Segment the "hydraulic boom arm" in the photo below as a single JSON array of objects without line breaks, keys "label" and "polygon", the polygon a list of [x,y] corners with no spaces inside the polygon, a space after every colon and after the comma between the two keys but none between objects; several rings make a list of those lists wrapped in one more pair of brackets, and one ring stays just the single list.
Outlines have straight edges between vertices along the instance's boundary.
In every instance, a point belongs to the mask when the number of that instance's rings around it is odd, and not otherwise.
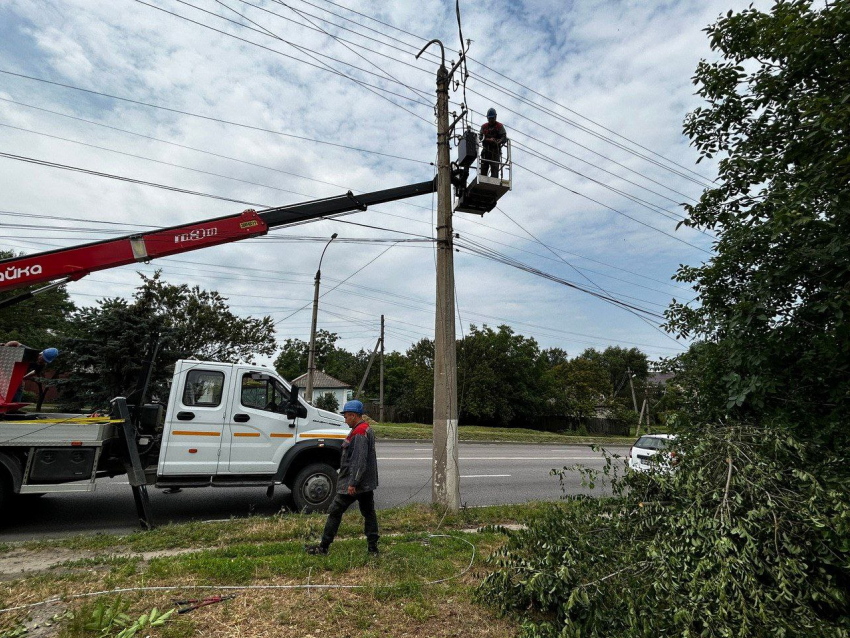
[{"label": "hydraulic boom arm", "polygon": [[[92,272],[236,241],[266,234],[269,229],[355,210],[364,210],[371,205],[394,201],[434,192],[435,180],[353,196],[350,191],[345,195],[263,210],[259,212],[248,210],[240,214],[221,217],[91,243],[18,257],[0,260],[0,292],[49,281],[63,280],[49,287],[78,279]],[[39,290],[3,302],[1,307],[28,298]]]}]

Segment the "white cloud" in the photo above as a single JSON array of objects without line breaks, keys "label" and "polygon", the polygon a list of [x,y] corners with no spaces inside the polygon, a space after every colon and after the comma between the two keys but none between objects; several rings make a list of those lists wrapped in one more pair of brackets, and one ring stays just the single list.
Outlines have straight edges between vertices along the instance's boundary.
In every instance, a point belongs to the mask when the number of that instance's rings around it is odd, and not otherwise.
[{"label": "white cloud", "polygon": [[[37,3],[0,0],[5,38],[0,47],[6,69],[258,127],[421,160],[418,164],[218,123],[0,75],[0,96],[339,185],[333,186],[0,102],[0,122],[300,193],[294,194],[110,153],[0,127],[0,147],[6,151],[260,203],[282,204],[354,190],[375,190],[431,178],[435,129],[346,79],[190,23],[138,3],[89,0]],[[683,116],[697,104],[690,78],[700,57],[710,54],[702,28],[730,3],[717,1],[564,3],[550,0],[463,2],[464,35],[473,40],[472,57],[639,143],[691,168],[696,156],[680,133]],[[569,263],[597,271],[586,275],[607,290],[660,305],[688,293],[665,284],[679,263],[696,263],[705,255],[522,170],[516,170],[514,191],[503,199],[504,210],[539,238],[566,251]],[[626,312],[570,289],[462,252],[456,255],[458,298],[464,324],[515,322],[515,330],[576,353],[591,343],[646,343],[651,354],[669,353],[674,344]],[[169,278],[222,290],[239,313],[273,312],[276,320],[309,301],[320,243],[279,241],[286,236],[405,237],[328,220],[271,233],[273,238],[223,246],[160,262]],[[241,206],[0,160],[0,209],[133,224],[166,225],[241,211]],[[381,313],[388,315],[389,345],[399,350],[433,331],[433,248],[400,244],[328,296],[320,319],[343,334],[345,347],[371,346]],[[666,186],[697,198],[697,185],[470,78],[469,88],[505,104],[520,115],[499,109],[509,132],[523,130],[554,146],[680,201]],[[291,6],[406,50],[407,54],[322,22],[327,31],[417,66],[420,71],[368,52],[364,54],[387,72],[434,99],[433,59],[414,61],[415,46],[421,41],[319,0],[312,5],[296,0]],[[283,39],[370,70],[345,72],[367,82],[413,97],[411,90],[372,74],[374,67],[325,35],[298,25],[304,20],[278,3],[252,0],[278,17],[235,0],[225,2]],[[475,241],[495,240],[490,247],[582,285],[592,285],[495,211],[481,221],[457,215],[455,230]],[[428,1],[382,3],[346,0],[341,3],[419,35],[444,38],[449,58],[456,57],[457,35],[453,2]],[[576,175],[517,151],[516,160],[554,181],[673,234],[675,223]],[[431,197],[387,205],[345,219],[411,233],[431,234]],[[386,249],[386,245],[337,244],[329,249],[322,268],[326,291]],[[90,304],[100,295],[128,294],[137,280],[133,270],[152,271],[140,265],[95,274],[70,287],[79,304]],[[9,229],[8,245],[33,251],[48,248],[31,242],[68,245],[107,234],[53,230],[51,226],[110,227],[43,221],[40,229]],[[170,0],[150,0],[153,4],[283,53],[313,62],[303,51]],[[528,145],[593,178],[675,211],[670,202],[539,144]],[[471,62],[471,70],[608,137],[602,129]],[[309,313],[304,311],[279,326],[280,337],[307,337]],[[212,0],[193,0],[206,10],[241,21]],[[674,234],[707,248],[711,239],[683,229]],[[432,108],[390,97],[430,121]],[[469,94],[471,108],[484,112],[491,100]],[[347,23],[322,9],[346,15],[364,26]],[[636,176],[592,151],[646,176]],[[632,275],[597,262],[640,273]],[[697,169],[710,178],[710,166]]]}]

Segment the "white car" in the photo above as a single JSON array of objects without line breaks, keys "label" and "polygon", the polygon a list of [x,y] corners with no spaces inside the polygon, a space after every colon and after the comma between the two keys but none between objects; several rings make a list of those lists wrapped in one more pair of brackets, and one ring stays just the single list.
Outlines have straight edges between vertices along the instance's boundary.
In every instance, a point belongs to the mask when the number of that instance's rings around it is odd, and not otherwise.
[{"label": "white car", "polygon": [[[630,449],[628,459],[628,466],[631,470],[643,472],[661,468],[669,469],[678,463],[677,451],[671,449],[676,438],[673,434],[646,434],[639,438]],[[660,453],[666,457],[650,463],[651,458]]]}]

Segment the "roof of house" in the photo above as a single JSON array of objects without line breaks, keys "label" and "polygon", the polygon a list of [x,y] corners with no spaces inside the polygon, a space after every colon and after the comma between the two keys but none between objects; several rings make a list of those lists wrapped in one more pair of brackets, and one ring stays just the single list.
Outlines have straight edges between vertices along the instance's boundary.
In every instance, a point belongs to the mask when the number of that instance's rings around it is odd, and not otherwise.
[{"label": "roof of house", "polygon": [[[353,387],[353,386],[331,376],[323,371],[315,370],[313,382],[314,389],[322,389],[341,388],[348,389]],[[291,383],[302,388],[306,388],[307,382],[307,373],[305,373],[294,379]]]},{"label": "roof of house", "polygon": [[655,384],[662,385],[666,384],[667,382],[675,376],[673,373],[654,372],[649,375],[648,382]]}]

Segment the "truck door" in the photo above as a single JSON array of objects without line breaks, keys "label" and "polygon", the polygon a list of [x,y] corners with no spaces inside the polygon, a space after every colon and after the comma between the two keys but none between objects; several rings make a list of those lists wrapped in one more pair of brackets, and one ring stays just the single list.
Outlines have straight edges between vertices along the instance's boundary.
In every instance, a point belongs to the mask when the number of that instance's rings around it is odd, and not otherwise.
[{"label": "truck door", "polygon": [[233,371],[228,368],[204,368],[202,364],[189,370],[185,374],[177,375],[178,382],[184,386],[173,388],[169,412],[169,418],[166,424],[167,436],[164,442],[165,450],[164,460],[159,470],[162,475],[180,475],[215,474],[218,468],[228,401],[225,391]]},{"label": "truck door", "polygon": [[234,389],[228,421],[229,447],[229,473],[273,475],[277,470],[284,453],[294,441],[296,429],[292,427],[284,411],[289,399],[289,391],[279,380],[268,374],[247,368],[238,368],[238,377],[233,384]]}]

